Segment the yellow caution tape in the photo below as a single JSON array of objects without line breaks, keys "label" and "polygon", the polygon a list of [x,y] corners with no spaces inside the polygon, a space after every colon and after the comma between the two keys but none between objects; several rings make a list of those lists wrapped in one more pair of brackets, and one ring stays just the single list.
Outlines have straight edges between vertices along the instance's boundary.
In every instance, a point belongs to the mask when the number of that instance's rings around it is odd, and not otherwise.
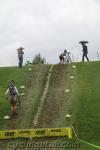
[{"label": "yellow caution tape", "polygon": [[6,139],[19,138],[23,138],[38,137],[53,137],[60,136],[58,137],[62,136],[66,136],[71,139],[72,139],[72,128],[68,127],[69,128],[43,128],[35,129],[19,130],[6,130],[0,131],[0,139]]},{"label": "yellow caution tape", "polygon": [[17,132],[19,131],[15,130],[3,130],[5,131],[0,131],[0,139],[6,139],[13,138],[17,138]]}]

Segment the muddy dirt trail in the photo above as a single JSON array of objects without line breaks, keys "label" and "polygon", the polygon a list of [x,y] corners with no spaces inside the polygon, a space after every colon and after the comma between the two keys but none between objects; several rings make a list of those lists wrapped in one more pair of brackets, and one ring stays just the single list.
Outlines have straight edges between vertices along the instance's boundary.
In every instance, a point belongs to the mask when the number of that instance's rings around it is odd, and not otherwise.
[{"label": "muddy dirt trail", "polygon": [[[69,82],[69,74],[68,67],[66,66],[62,66],[62,67],[60,70],[58,66],[54,66],[53,69],[50,80],[50,83],[47,95],[46,94],[45,102],[43,106],[42,111],[39,118],[38,127],[61,127],[65,126],[64,117],[67,113],[71,113],[72,99],[71,101],[70,95],[70,91],[69,93],[65,93],[65,91],[67,88],[71,88],[68,82]],[[68,106],[66,110],[65,107],[65,106]],[[61,122],[60,120],[61,118]]]},{"label": "muddy dirt trail", "polygon": [[[71,114],[73,122],[74,122],[74,116],[73,112],[74,108],[73,107],[75,102],[71,95],[72,94],[76,93],[75,92],[73,88],[74,85],[72,80],[70,78],[71,75],[74,75],[74,72],[69,68],[72,68],[67,65],[63,65],[60,69],[58,65],[54,65],[52,70],[50,78],[48,90],[45,96],[45,98],[41,109],[41,113],[39,114],[38,115],[38,121],[36,127],[39,128],[45,127],[43,128],[67,127],[69,126],[69,122],[65,119],[65,115],[67,114]],[[44,138],[34,139],[30,142],[34,142],[39,143],[37,142],[43,143],[47,143],[53,145],[57,145],[66,143],[66,140],[68,143],[68,138],[64,137],[55,137],[50,138]],[[60,148],[55,147],[57,148],[50,148],[53,150],[65,150],[65,148]],[[67,88],[71,90],[71,92],[67,93],[65,92]],[[46,150],[50,150],[49,146],[48,148],[47,146]],[[41,150],[45,150],[44,148],[40,148]],[[25,149],[28,150],[28,148]],[[70,148],[66,149],[69,150],[69,149]],[[72,150],[74,150],[73,148]]]},{"label": "muddy dirt trail", "polygon": [[35,71],[34,70],[30,73],[29,74],[29,79],[26,86],[27,86],[27,92],[26,90],[27,95],[23,98],[21,98],[21,109],[18,108],[18,116],[15,118],[10,119],[8,123],[5,127],[5,129],[25,129],[30,128],[32,127],[32,123],[33,117],[37,108],[39,103],[40,103],[40,98],[44,87],[45,81],[46,83],[45,79],[48,72],[49,67],[48,67],[44,65],[41,65],[37,66],[37,67]]},{"label": "muddy dirt trail", "polygon": [[44,101],[48,92],[49,85],[52,71],[53,67],[53,65],[52,65],[49,70],[46,84],[44,88],[44,89],[40,102],[36,115],[34,116],[33,123],[33,128],[37,126],[39,117],[42,112],[43,104],[44,106]]},{"label": "muddy dirt trail", "polygon": [[[72,117],[72,123],[74,123],[75,119],[74,113],[75,111],[74,104],[76,103],[72,97],[72,95],[76,92],[74,88],[73,87],[75,83],[70,78],[71,75],[75,75],[75,74],[74,70],[73,72],[70,66],[66,65],[65,65],[60,68],[59,67],[58,65],[54,65],[51,74],[49,87],[45,97],[43,107],[42,107],[40,115],[38,117],[38,122],[36,127],[54,128],[57,127],[67,127],[70,125],[69,121],[66,120],[65,117],[66,114],[70,114]],[[43,143],[50,143],[51,145],[55,144],[56,145],[63,144],[67,142],[68,142],[68,138],[64,137],[53,137],[51,138],[33,139],[33,141]],[[60,148],[55,147],[57,148],[52,148],[52,150],[65,150],[65,148]],[[64,92],[67,90],[65,89],[70,89],[70,92],[68,93]],[[50,150],[50,148],[46,148],[46,150]],[[42,147],[41,150],[44,150]],[[69,149],[70,148],[66,149],[69,150]],[[72,150],[74,150],[73,148]]]}]

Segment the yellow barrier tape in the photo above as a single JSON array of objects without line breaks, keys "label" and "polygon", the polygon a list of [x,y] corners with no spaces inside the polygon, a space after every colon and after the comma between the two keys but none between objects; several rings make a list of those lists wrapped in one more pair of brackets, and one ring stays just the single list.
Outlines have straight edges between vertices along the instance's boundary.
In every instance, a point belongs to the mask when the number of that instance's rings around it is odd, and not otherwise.
[{"label": "yellow barrier tape", "polygon": [[23,138],[38,137],[53,137],[60,136],[58,137],[63,136],[68,136],[68,138],[72,139],[72,128],[68,127],[70,128],[43,128],[35,129],[19,130],[8,130],[0,131],[0,139],[6,139],[19,138]]},{"label": "yellow barrier tape", "polygon": [[15,130],[7,130],[3,131],[0,131],[0,139],[4,139],[17,138],[17,132],[19,131]]}]

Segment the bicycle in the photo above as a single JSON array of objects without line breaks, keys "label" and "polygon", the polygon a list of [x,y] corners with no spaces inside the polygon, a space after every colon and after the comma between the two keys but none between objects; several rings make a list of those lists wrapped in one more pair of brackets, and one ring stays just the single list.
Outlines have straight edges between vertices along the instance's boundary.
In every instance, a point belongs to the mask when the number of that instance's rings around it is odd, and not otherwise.
[{"label": "bicycle", "polygon": [[68,52],[67,53],[64,59],[64,64],[68,64],[73,62],[72,61],[70,55],[72,53]]}]

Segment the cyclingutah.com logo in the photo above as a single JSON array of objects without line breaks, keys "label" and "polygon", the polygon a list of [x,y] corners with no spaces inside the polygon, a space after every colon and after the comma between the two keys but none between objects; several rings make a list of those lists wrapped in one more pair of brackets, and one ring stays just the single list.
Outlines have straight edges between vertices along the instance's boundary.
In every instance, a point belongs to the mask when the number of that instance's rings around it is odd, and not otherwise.
[{"label": "cyclingutah.com logo", "polygon": [[12,142],[8,144],[8,147],[10,150],[15,148],[19,149],[17,148],[23,149],[27,148],[27,150],[31,148],[34,150],[48,149],[46,148],[53,149],[54,148],[58,150],[60,148],[80,148],[80,143],[76,143],[76,141],[74,142]]}]

